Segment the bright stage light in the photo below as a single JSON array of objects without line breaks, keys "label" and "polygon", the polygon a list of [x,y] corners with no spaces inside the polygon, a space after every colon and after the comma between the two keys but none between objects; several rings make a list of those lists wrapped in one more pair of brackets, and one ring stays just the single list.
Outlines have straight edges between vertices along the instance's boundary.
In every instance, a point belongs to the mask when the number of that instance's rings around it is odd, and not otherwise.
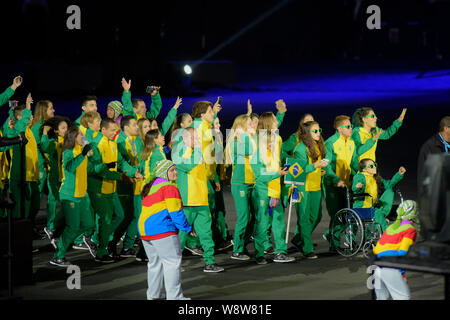
[{"label": "bright stage light", "polygon": [[192,69],[189,65],[185,65],[183,68],[183,69],[185,73],[185,74],[189,75],[192,74]]}]

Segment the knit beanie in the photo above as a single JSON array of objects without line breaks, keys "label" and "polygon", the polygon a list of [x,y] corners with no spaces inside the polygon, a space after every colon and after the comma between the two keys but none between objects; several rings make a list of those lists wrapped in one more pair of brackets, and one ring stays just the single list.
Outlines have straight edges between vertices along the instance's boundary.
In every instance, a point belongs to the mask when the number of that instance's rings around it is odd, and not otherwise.
[{"label": "knit beanie", "polygon": [[157,177],[164,179],[169,180],[168,175],[168,171],[174,164],[172,161],[168,160],[161,160],[156,163],[154,174]]},{"label": "knit beanie", "polygon": [[414,200],[406,200],[399,205],[397,209],[397,219],[406,220],[412,220],[416,217],[418,213],[417,204]]},{"label": "knit beanie", "polygon": [[123,114],[123,107],[122,103],[116,100],[115,101],[111,101],[108,105],[108,107],[112,108],[114,111],[114,120],[116,120],[119,116]]}]

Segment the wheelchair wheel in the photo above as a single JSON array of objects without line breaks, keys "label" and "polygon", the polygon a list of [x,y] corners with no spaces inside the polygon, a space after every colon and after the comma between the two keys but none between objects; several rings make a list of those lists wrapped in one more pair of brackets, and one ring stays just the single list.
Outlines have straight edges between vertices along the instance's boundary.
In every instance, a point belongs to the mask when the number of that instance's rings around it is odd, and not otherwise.
[{"label": "wheelchair wheel", "polygon": [[358,214],[353,209],[345,208],[338,211],[333,218],[331,224],[331,237],[330,242],[339,254],[345,257],[350,257],[356,254],[361,249],[364,239],[364,226]]}]

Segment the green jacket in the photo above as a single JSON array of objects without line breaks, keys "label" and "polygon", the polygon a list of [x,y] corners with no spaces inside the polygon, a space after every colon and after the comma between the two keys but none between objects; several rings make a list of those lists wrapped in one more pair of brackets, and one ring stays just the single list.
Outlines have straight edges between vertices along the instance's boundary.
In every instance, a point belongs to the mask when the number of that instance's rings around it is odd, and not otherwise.
[{"label": "green jacket", "polygon": [[53,183],[59,183],[62,179],[62,153],[61,155],[62,147],[62,141],[58,141],[54,139],[50,139],[47,135],[43,134],[40,141],[40,144],[42,152],[46,153],[48,157],[49,161],[49,172],[48,179]]},{"label": "green jacket", "polygon": [[59,193],[60,200],[66,200],[78,202],[86,195],[87,185],[87,169],[88,163],[87,157],[83,156],[81,152],[82,150],[81,146],[76,145],[73,149],[63,151],[62,159],[64,174]]},{"label": "green jacket", "polygon": [[[128,138],[126,134],[122,131],[120,131],[116,139],[118,150],[122,157],[129,165],[134,166],[138,166],[140,167],[143,161],[140,156],[143,149],[142,139],[137,135],[134,140]],[[140,190],[141,182],[135,181],[134,185],[121,181],[117,181],[117,189],[119,194],[124,195],[137,194],[139,194]],[[140,173],[144,174],[144,172],[139,169]]]},{"label": "green jacket", "polygon": [[16,92],[10,87],[8,87],[4,92],[0,94],[0,106],[2,106],[7,103],[14,94]]},{"label": "green jacket", "polygon": [[232,153],[228,156],[230,156],[233,162],[231,184],[255,184],[255,176],[251,167],[250,161],[251,163],[250,155],[256,154],[257,146],[248,133],[242,133],[240,139],[235,139],[230,142],[229,152]]}]

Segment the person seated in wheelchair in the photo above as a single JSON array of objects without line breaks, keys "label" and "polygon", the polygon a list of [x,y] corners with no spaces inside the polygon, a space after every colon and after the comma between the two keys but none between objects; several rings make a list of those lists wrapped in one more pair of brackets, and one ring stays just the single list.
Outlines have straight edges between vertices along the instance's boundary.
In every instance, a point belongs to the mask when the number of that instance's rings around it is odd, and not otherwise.
[{"label": "person seated in wheelchair", "polygon": [[[402,180],[406,170],[404,167],[400,167],[398,171],[391,180],[384,179],[378,174],[377,165],[372,159],[365,158],[359,162],[359,172],[353,177],[352,189],[355,201],[352,208],[374,208],[374,219],[380,226],[383,233],[389,225],[385,218],[390,214],[393,205],[395,192],[394,191],[395,186]],[[362,194],[365,193],[371,196],[357,197],[358,194]]]}]

